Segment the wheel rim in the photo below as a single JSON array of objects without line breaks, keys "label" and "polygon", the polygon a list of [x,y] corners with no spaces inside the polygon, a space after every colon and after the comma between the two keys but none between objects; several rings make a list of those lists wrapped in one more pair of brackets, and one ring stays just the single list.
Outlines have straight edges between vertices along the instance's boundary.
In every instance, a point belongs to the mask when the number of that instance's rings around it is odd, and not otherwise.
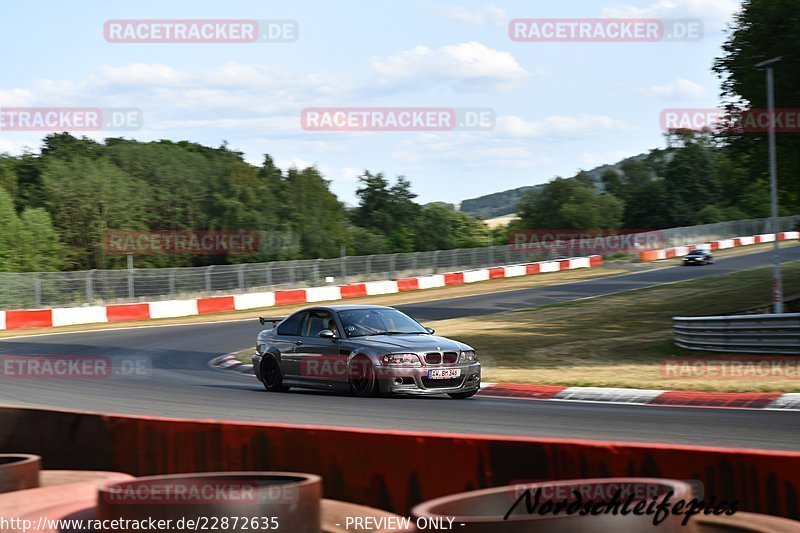
[{"label": "wheel rim", "polygon": [[278,375],[278,369],[276,361],[272,357],[266,358],[266,366],[264,378],[265,382],[268,386],[273,386],[277,383]]},{"label": "wheel rim", "polygon": [[351,384],[354,390],[358,393],[363,393],[369,390],[371,386],[373,375],[372,377],[371,366],[367,360],[356,360],[351,370]]}]

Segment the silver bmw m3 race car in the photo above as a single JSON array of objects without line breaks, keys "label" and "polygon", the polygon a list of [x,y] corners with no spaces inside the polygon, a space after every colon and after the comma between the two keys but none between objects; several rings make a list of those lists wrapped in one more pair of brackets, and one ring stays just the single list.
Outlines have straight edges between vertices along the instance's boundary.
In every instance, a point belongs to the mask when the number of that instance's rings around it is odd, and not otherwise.
[{"label": "silver bmw m3 race car", "polygon": [[274,325],[258,334],[253,362],[255,374],[269,392],[287,391],[292,386],[307,388],[348,391],[357,396],[367,397],[382,394],[408,394],[423,395],[446,394],[455,399],[470,398],[480,389],[481,366],[473,349],[466,344],[435,335],[431,328],[426,328],[410,317],[392,307],[365,305],[333,305],[306,308],[284,318],[260,318],[261,323]]}]

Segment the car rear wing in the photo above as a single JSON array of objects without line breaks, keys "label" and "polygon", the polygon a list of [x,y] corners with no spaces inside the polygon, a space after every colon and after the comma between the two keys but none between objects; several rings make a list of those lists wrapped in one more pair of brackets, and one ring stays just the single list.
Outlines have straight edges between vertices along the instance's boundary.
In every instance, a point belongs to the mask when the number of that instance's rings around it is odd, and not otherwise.
[{"label": "car rear wing", "polygon": [[259,317],[259,320],[260,324],[264,325],[268,323],[271,323],[273,328],[274,328],[276,324],[284,320],[287,317]]}]

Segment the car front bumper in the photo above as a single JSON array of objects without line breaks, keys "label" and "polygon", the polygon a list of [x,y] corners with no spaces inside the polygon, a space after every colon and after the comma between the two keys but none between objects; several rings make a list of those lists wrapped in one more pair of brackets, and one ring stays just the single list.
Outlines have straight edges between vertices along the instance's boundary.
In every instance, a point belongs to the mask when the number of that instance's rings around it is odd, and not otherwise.
[{"label": "car front bumper", "polygon": [[[479,389],[481,377],[481,367],[480,363],[462,365],[437,365],[418,367],[390,367],[384,366],[374,367],[378,374],[378,380],[381,391],[385,393],[417,395],[430,395],[467,392]],[[429,370],[461,369],[459,378],[435,379],[429,378]]]}]

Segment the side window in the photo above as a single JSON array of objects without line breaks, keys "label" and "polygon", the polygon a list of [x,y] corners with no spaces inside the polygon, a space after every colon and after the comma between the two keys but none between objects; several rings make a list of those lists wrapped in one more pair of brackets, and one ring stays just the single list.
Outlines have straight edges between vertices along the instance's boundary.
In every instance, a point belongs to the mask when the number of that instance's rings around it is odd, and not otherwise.
[{"label": "side window", "polygon": [[329,329],[329,325],[332,320],[331,313],[319,311],[311,311],[309,315],[308,319],[305,323],[303,329],[303,336],[308,337],[318,337],[320,332],[326,329]]},{"label": "side window", "polygon": [[294,336],[299,336],[308,313],[304,312],[298,312],[291,316],[279,326],[277,331],[279,335]]}]

